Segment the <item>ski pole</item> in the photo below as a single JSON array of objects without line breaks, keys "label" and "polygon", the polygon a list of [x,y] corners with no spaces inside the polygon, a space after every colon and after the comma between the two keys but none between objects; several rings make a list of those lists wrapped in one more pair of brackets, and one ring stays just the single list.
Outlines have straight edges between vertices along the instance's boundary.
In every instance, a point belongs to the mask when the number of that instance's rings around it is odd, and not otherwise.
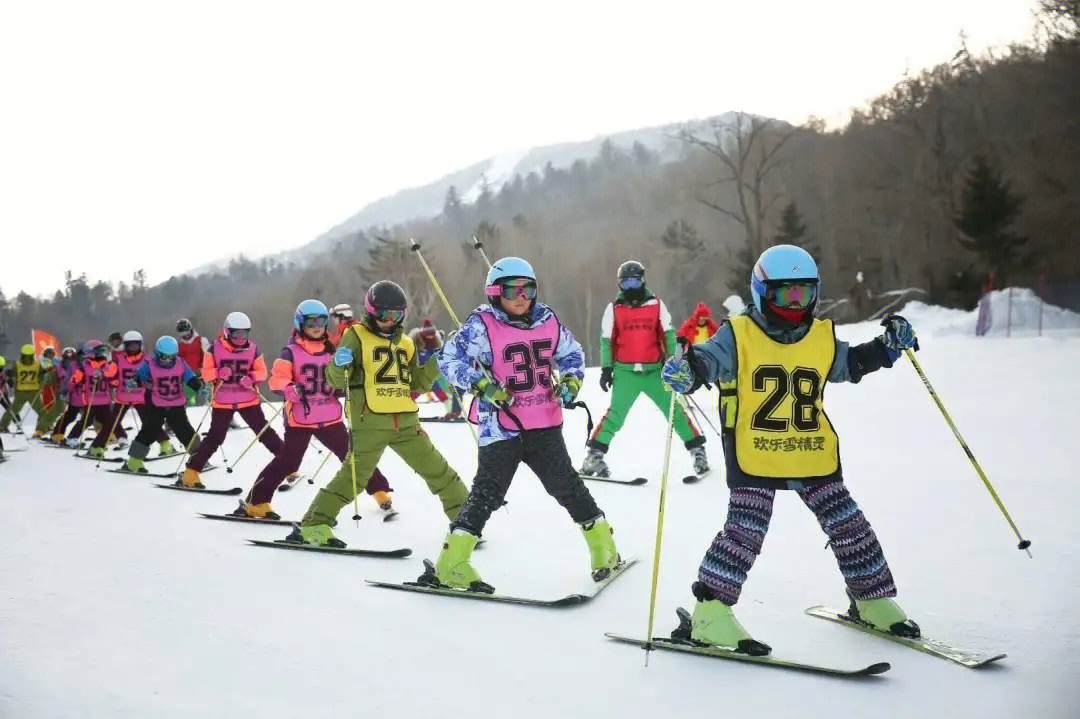
[{"label": "ski pole", "polygon": [[273,414],[266,424],[253,438],[241,453],[234,461],[232,466],[226,468],[227,473],[233,473],[234,468],[252,447],[256,442],[260,440],[263,434],[271,427],[271,423],[281,414],[284,408],[284,402],[281,407]]},{"label": "ski pole", "polygon": [[318,475],[333,453],[327,451],[326,455],[315,471],[307,480],[309,485],[314,485],[314,478]]},{"label": "ski pole", "polygon": [[350,376],[351,372],[346,371],[345,399],[345,409],[343,413],[343,417],[348,435],[348,453],[347,457],[350,463],[350,467],[352,484],[352,489],[354,496],[354,515],[353,519],[358,522],[361,518],[359,512],[356,474],[351,416],[351,381]]},{"label": "ski pole", "polygon": [[[220,380],[212,385],[210,397],[207,406],[207,408],[195,429],[191,438],[186,445],[180,462],[176,470],[173,474],[178,476],[183,467],[191,448],[198,437],[202,426],[209,415],[213,407],[213,402]],[[186,408],[184,410],[186,414]]]},{"label": "ski pole", "polygon": [[936,392],[933,388],[911,349],[905,349],[904,351],[955,436],[994,501],[1018,539],[1018,549],[1026,551],[1030,558],[1032,555],[1029,548],[1031,544],[1030,540],[1024,539],[996,491],[987,477],[960,433]]},{"label": "ski pole", "polygon": [[652,648],[652,636],[658,580],[663,528],[666,505],[666,494],[669,472],[674,422],[676,399],[679,394],[671,390],[671,399],[669,409],[667,435],[665,450],[664,465],[660,488],[656,536],[654,550],[649,609],[645,648],[646,652],[646,667],[648,664],[649,652]]},{"label": "ski pole", "polygon": [[79,434],[80,440],[88,425],[91,413],[92,403],[97,390],[98,383],[96,379],[93,379],[90,396],[86,408],[85,406],[84,422]]},{"label": "ski pole", "polygon": [[[416,254],[429,279],[448,312],[455,325],[460,329],[462,325],[445,295],[442,289],[429,266],[422,254],[420,245],[412,238],[410,250]],[[462,402],[460,394],[452,382],[447,381],[451,390],[457,399],[459,404],[464,408],[464,403]],[[472,423],[467,421],[466,423],[476,443],[479,444],[479,439],[475,429],[473,428]]]},{"label": "ski pole", "polygon": [[717,436],[722,438],[721,434],[715,427],[702,409],[691,396],[688,395],[683,398],[687,400],[692,404],[691,410],[696,409],[696,414],[708,424],[708,425]]},{"label": "ski pole", "polygon": [[483,243],[479,241],[477,237],[474,235],[472,236],[473,242],[473,246],[480,254],[482,258],[483,258],[489,269],[493,266],[485,251],[483,245]]}]

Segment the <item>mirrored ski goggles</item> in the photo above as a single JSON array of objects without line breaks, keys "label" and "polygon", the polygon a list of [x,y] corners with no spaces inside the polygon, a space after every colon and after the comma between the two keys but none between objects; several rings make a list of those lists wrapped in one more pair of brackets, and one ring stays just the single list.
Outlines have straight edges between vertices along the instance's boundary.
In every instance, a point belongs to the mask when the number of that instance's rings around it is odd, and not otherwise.
[{"label": "mirrored ski goggles", "polygon": [[518,299],[535,299],[537,295],[537,285],[534,281],[522,278],[507,280],[492,287],[488,287],[488,294],[493,297],[500,296],[505,299],[511,300]]},{"label": "mirrored ski goggles", "polygon": [[329,318],[324,315],[311,315],[303,317],[302,326],[305,328],[325,328],[328,324]]},{"label": "mirrored ski goggles", "polygon": [[644,279],[639,277],[627,277],[619,280],[619,287],[623,290],[634,290],[641,289],[644,285]]},{"label": "mirrored ski goggles", "polygon": [[157,362],[161,365],[165,367],[170,367],[174,365],[177,359],[178,355],[167,355],[159,353],[156,356]]},{"label": "mirrored ski goggles", "polygon": [[794,282],[772,283],[768,284],[768,300],[779,307],[797,307],[805,309],[811,305],[816,298],[817,290],[817,282],[796,281]]},{"label": "mirrored ski goggles", "polygon": [[391,309],[386,309],[378,310],[372,314],[377,322],[388,322],[401,323],[405,318],[407,311],[406,309]]},{"label": "mirrored ski goggles", "polygon": [[229,329],[226,334],[229,339],[242,339],[246,340],[249,336],[251,330],[243,329]]}]

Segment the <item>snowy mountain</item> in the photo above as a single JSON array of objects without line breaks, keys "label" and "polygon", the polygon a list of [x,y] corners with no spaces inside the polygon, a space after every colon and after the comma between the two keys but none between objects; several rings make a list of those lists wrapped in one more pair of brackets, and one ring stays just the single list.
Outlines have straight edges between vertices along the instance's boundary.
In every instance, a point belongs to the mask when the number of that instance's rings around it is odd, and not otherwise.
[{"label": "snowy mountain", "polygon": [[332,248],[337,241],[373,226],[390,226],[418,218],[431,218],[441,213],[448,189],[455,186],[464,202],[471,203],[478,198],[485,180],[494,194],[516,176],[526,177],[532,171],[541,174],[548,163],[558,169],[567,169],[577,160],[591,161],[597,156],[603,143],[608,139],[618,151],[630,154],[636,142],[653,153],[661,163],[674,161],[683,157],[687,147],[676,136],[684,129],[700,134],[711,131],[711,127],[728,125],[735,121],[736,113],[726,113],[715,117],[599,136],[587,141],[556,144],[491,157],[423,186],[405,189],[369,204],[352,216],[306,245],[275,256],[282,262],[302,262],[317,253]]},{"label": "snowy mountain", "polygon": [[[852,681],[669,653],[651,654],[604,639],[605,631],[639,636],[645,633],[665,431],[664,416],[647,402],[637,403],[607,457],[615,472],[649,476],[646,486],[588,485],[614,526],[621,553],[641,560],[588,605],[552,610],[407,594],[369,587],[364,579],[399,581],[417,577],[422,557],[435,557],[447,527],[438,505],[419,479],[391,452],[381,461],[401,516],[386,524],[370,498],[361,497],[359,525],[345,509],[336,532],[353,547],[412,547],[410,559],[357,559],[251,547],[244,538],[280,539],[287,529],[204,521],[195,512],[228,512],[235,500],[155,489],[147,479],[105,473],[63,451],[32,445],[0,464],[0,717],[403,717],[776,717],[1065,718],[1080,716],[1079,620],[1073,602],[1080,584],[1074,420],[1080,400],[1080,317],[1063,312],[1037,337],[1031,303],[1014,295],[1012,336],[974,337],[976,314],[909,303],[902,311],[920,333],[919,362],[1032,548],[1034,560],[1016,549],[1016,540],[906,359],[853,385],[830,386],[825,405],[840,436],[847,485],[877,532],[899,587],[898,600],[928,635],[973,649],[1008,653],[998,665],[975,671],[803,615],[810,604],[844,605],[843,582],[815,519],[792,492],[779,495],[769,534],[736,609],[742,622],[780,657],[851,666],[886,660],[893,668],[879,677]],[[502,591],[539,597],[560,596],[588,585],[588,554],[580,533],[526,467],[520,467],[504,508],[494,514],[474,559],[484,579]],[[699,485],[668,484],[655,632],[671,631],[676,606],[691,606],[690,586],[704,551],[724,521],[727,495],[718,440],[710,433],[707,447],[715,471]],[[428,425],[433,440],[468,483],[476,469],[476,450],[464,425]],[[210,487],[249,486],[269,456],[257,443],[230,475],[221,469],[203,475]],[[299,518],[318,487],[302,484],[273,502],[284,517]],[[575,462],[584,456],[585,417],[572,411],[563,430]],[[590,369],[582,395],[597,418],[609,401]],[[246,429],[232,432],[216,462],[234,461],[252,437]],[[838,327],[840,338],[862,342],[881,331],[876,322]],[[671,474],[679,478],[691,469],[689,455],[676,443]],[[313,442],[302,469],[312,474],[323,459]],[[716,425],[716,396],[694,395]],[[333,457],[314,481],[323,486],[339,465]],[[3,436],[9,450],[27,446],[26,440]]]}]

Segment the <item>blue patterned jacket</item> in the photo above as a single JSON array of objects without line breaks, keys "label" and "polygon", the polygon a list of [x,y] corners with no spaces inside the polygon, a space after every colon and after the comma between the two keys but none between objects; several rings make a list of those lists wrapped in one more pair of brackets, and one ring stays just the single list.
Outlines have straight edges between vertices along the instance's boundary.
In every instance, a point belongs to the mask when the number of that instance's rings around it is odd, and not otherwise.
[{"label": "blue patterned jacket", "polygon": [[[490,376],[490,368],[493,362],[491,346],[484,323],[479,314],[485,313],[504,323],[513,324],[503,311],[488,304],[482,304],[464,322],[461,329],[448,338],[438,356],[438,363],[441,373],[460,391],[472,393],[474,385],[486,376]],[[584,353],[582,347],[567,328],[560,323],[560,337],[553,356],[554,363],[560,375],[568,375],[584,379]],[[505,429],[499,425],[496,411],[490,403],[478,400],[479,440],[481,446],[516,437],[520,432]],[[528,327],[536,327],[554,314],[550,308],[541,302],[535,302]]]}]

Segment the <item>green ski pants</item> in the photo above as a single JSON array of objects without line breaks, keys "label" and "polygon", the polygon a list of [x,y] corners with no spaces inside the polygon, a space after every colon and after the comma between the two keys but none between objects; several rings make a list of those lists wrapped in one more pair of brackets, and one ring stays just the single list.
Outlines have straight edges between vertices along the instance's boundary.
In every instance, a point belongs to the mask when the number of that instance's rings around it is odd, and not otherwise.
[{"label": "green ski pants", "polygon": [[[634,365],[617,363],[613,366],[613,383],[611,389],[611,400],[609,408],[595,429],[588,443],[590,447],[606,451],[616,433],[621,429],[629,412],[639,396],[644,393],[666,416],[669,408],[671,395],[661,380],[661,365],[645,365],[640,372],[634,371]],[[677,404],[674,419],[674,431],[688,448],[704,444],[705,438],[691,420],[682,406]]]},{"label": "green ski pants", "polygon": [[351,463],[355,465],[355,487],[358,492],[364,490],[384,451],[388,447],[394,450],[426,483],[430,491],[439,498],[448,519],[453,520],[457,515],[468,494],[465,484],[433,444],[417,422],[397,429],[369,429],[360,424],[352,429],[352,451],[337,473],[326,486],[319,491],[302,520],[302,525],[332,524],[343,507],[354,500],[353,479],[354,475]]}]

